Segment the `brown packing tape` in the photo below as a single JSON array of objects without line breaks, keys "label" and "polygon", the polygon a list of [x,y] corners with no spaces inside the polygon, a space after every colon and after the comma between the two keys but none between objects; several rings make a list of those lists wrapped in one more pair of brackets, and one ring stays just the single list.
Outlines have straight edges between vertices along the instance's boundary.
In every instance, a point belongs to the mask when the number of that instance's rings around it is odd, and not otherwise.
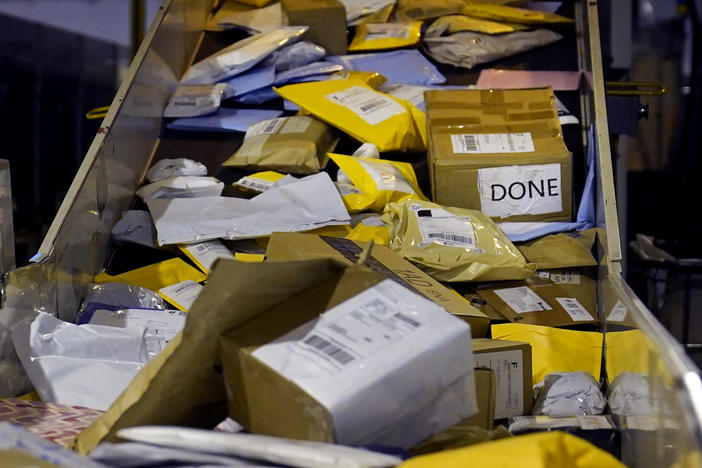
[{"label": "brown packing tape", "polygon": [[190,309],[183,332],[177,336],[161,354],[147,364],[107,411],[75,439],[74,448],[81,453],[87,453],[102,441],[117,441],[116,431],[122,428],[144,425],[173,425],[213,427],[227,416],[225,391],[222,376],[218,371],[217,337],[244,323],[253,317],[329,279],[342,276],[349,266],[341,262],[329,259],[255,264],[219,259],[203,291]]}]

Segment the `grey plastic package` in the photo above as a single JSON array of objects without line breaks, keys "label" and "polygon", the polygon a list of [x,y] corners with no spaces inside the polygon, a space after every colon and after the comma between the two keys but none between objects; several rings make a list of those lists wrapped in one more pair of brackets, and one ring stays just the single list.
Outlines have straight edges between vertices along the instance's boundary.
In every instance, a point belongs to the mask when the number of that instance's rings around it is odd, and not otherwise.
[{"label": "grey plastic package", "polygon": [[109,282],[101,284],[95,284],[91,286],[81,308],[81,312],[87,304],[94,303],[98,303],[119,306],[123,308],[163,309],[167,308],[163,299],[155,292],[146,288],[129,284],[116,282]]},{"label": "grey plastic package", "polygon": [[151,199],[192,198],[210,196],[219,196],[222,192],[224,187],[223,183],[214,177],[192,176],[177,176],[167,179],[160,180],[144,186],[137,190],[136,194],[144,200]]},{"label": "grey plastic package", "polygon": [[548,45],[561,39],[562,35],[547,29],[538,29],[531,31],[522,31],[499,35],[491,35],[472,32],[460,32],[452,35],[439,37],[426,37],[424,43],[425,50],[432,57],[439,62],[469,69],[478,64],[485,63],[509,56],[541,46]]},{"label": "grey plastic package", "polygon": [[534,389],[536,395],[533,414],[538,415],[557,416],[597,415],[602,413],[606,405],[606,401],[595,378],[586,372],[565,372],[547,374],[543,381],[536,385]]},{"label": "grey plastic package", "polygon": [[146,178],[151,182],[153,182],[177,176],[203,176],[207,174],[207,170],[206,166],[199,162],[186,158],[177,158],[173,159],[163,159],[158,161],[147,171]]},{"label": "grey plastic package", "polygon": [[622,372],[609,384],[610,392],[608,401],[612,414],[632,416],[652,416],[658,414],[662,402],[652,399],[652,394],[649,382],[647,376],[638,373],[628,372]]},{"label": "grey plastic package", "polygon": [[262,63],[263,66],[275,66],[276,72],[280,72],[296,68],[321,59],[326,55],[326,51],[323,47],[308,41],[302,41],[284,47],[271,53]]},{"label": "grey plastic package", "polygon": [[150,212],[141,210],[128,210],[123,213],[121,218],[114,226],[112,230],[112,239],[117,243],[127,243],[140,245],[157,249],[155,228],[151,219]]},{"label": "grey plastic package", "polygon": [[187,85],[179,86],[170,99],[164,111],[163,116],[168,118],[187,117],[193,117],[210,114],[216,111],[220,106],[222,99],[234,94],[228,84],[224,83],[218,83],[213,85]]},{"label": "grey plastic package", "polygon": [[309,28],[304,26],[283,27],[260,33],[237,42],[206,58],[192,65],[185,73],[181,80],[181,84],[213,84],[243,72],[251,68],[276,50],[300,39]]}]

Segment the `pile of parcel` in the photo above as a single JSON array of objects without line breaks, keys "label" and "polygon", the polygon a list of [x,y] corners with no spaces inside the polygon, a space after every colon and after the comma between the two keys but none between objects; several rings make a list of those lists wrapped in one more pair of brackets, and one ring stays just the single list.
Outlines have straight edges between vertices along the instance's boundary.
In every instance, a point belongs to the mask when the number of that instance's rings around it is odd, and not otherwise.
[{"label": "pile of parcel", "polygon": [[[571,20],[554,12],[559,2],[531,2],[528,9],[512,6],[520,1],[416,0],[286,0],[268,5],[266,0],[225,1],[212,13],[197,57],[180,79],[165,110],[161,143],[134,204],[113,228],[114,251],[71,323],[43,313],[12,326],[15,350],[41,402],[31,403],[83,415],[76,439],[64,442],[92,459],[50,450],[32,438],[36,452],[63,466],[167,466],[176,461],[190,465],[293,466],[526,466],[525,460],[549,459],[557,466],[617,466],[620,429],[611,415],[632,406],[647,414],[645,384],[629,369],[609,365],[601,376],[603,348],[595,292],[594,144],[576,167],[560,126],[576,122],[548,87],[505,89],[448,82],[439,69],[452,73],[555,42],[574,28]],[[626,322],[626,308],[612,303],[611,320]],[[7,407],[35,408],[23,400],[6,400]],[[608,347],[627,340],[608,333]]]}]

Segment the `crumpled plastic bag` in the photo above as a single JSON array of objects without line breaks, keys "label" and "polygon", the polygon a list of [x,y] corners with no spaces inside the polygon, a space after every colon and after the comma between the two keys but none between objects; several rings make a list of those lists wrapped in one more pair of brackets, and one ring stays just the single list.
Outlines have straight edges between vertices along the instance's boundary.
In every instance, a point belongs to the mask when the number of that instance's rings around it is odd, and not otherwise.
[{"label": "crumpled plastic bag", "polygon": [[451,450],[413,458],[402,464],[399,468],[465,468],[469,467],[494,468],[627,468],[614,457],[581,438],[563,432],[551,431],[508,438],[459,449]]},{"label": "crumpled plastic bag", "polygon": [[158,309],[167,309],[165,303],[158,293],[149,289],[143,287],[125,283],[117,282],[106,282],[101,284],[95,284],[91,285],[78,313],[79,317],[88,304],[95,303],[107,304],[129,308]]},{"label": "crumpled plastic bag", "polygon": [[610,383],[608,403],[612,414],[632,416],[655,416],[659,411],[662,402],[653,399],[648,376],[639,373],[629,372],[622,372]]},{"label": "crumpled plastic bag", "polygon": [[408,103],[376,91],[361,81],[350,79],[295,84],[276,89],[276,93],[293,102],[308,112],[349,134],[358,140],[375,144],[381,152],[398,151],[425,151],[425,145],[422,137],[425,123],[417,121],[417,116]]},{"label": "crumpled plastic bag", "polygon": [[163,117],[169,118],[192,117],[209,114],[215,112],[220,106],[222,100],[234,92],[229,85],[225,83],[218,83],[213,85],[187,85],[179,86],[170,99],[163,113]]},{"label": "crumpled plastic bag", "polygon": [[212,84],[248,70],[261,61],[274,51],[284,46],[300,39],[309,28],[305,26],[290,26],[275,29],[257,34],[237,42],[194,64],[187,70],[181,79],[181,84]]},{"label": "crumpled plastic bag", "polygon": [[447,36],[439,37],[425,37],[424,46],[427,53],[438,62],[470,69],[476,65],[503,58],[541,46],[547,45],[562,39],[561,34],[545,29],[538,29],[533,31],[520,31],[508,34],[494,35],[483,34],[474,32],[461,32]]},{"label": "crumpled plastic bag", "polygon": [[330,157],[339,167],[358,191],[341,196],[349,212],[372,211],[381,212],[388,203],[401,201],[409,198],[421,200],[426,200],[418,184],[412,165],[408,163],[386,160],[348,156],[330,153]]},{"label": "crumpled plastic bag", "polygon": [[535,415],[545,415],[555,417],[585,415],[597,415],[602,413],[606,404],[606,400],[599,388],[598,382],[588,372],[558,372],[547,374],[543,380],[534,386],[536,396],[533,413]]},{"label": "crumpled plastic bag", "polygon": [[260,63],[264,66],[274,66],[277,73],[300,67],[319,60],[326,55],[326,51],[323,47],[308,41],[301,41],[282,48],[273,52],[265,59]]},{"label": "crumpled plastic bag", "polygon": [[117,243],[130,243],[144,246],[152,248],[158,248],[156,241],[156,232],[149,212],[141,210],[128,210],[123,213],[119,221],[114,225],[111,233],[113,241]]},{"label": "crumpled plastic bag", "polygon": [[165,179],[178,176],[204,176],[208,173],[205,165],[199,162],[186,158],[177,158],[175,159],[163,159],[156,162],[152,166],[147,172],[146,177],[150,182],[154,182]]},{"label": "crumpled plastic bag", "polygon": [[528,263],[517,249],[504,235],[490,218],[479,211],[443,206],[426,201],[414,200],[406,200],[399,203],[390,203],[385,209],[383,221],[391,226],[390,248],[440,281],[489,281],[525,279],[533,275],[536,266]]},{"label": "crumpled plastic bag", "polygon": [[178,176],[167,179],[160,180],[144,186],[137,190],[136,194],[144,200],[155,199],[192,198],[214,196],[218,196],[223,192],[224,184],[216,178],[199,176]]}]

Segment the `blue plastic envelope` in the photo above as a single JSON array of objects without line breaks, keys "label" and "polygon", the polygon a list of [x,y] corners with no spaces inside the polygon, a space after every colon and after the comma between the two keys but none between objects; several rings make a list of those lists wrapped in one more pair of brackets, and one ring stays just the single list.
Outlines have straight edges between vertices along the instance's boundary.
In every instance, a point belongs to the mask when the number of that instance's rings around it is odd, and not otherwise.
[{"label": "blue plastic envelope", "polygon": [[424,57],[421,52],[415,49],[376,53],[330,56],[326,60],[342,65],[347,69],[359,71],[372,71],[380,73],[392,82],[416,85],[442,84],[447,80],[429,60]]},{"label": "blue plastic envelope", "polygon": [[230,85],[234,93],[227,97],[242,95],[254,90],[264,87],[273,85],[276,77],[274,66],[268,66],[264,67],[258,67],[229,79],[223,82]]},{"label": "blue plastic envelope", "polygon": [[283,112],[279,110],[247,109],[220,108],[216,113],[200,117],[186,118],[179,118],[167,124],[168,129],[176,130],[220,132],[245,132],[250,125],[261,121],[279,117]]}]

